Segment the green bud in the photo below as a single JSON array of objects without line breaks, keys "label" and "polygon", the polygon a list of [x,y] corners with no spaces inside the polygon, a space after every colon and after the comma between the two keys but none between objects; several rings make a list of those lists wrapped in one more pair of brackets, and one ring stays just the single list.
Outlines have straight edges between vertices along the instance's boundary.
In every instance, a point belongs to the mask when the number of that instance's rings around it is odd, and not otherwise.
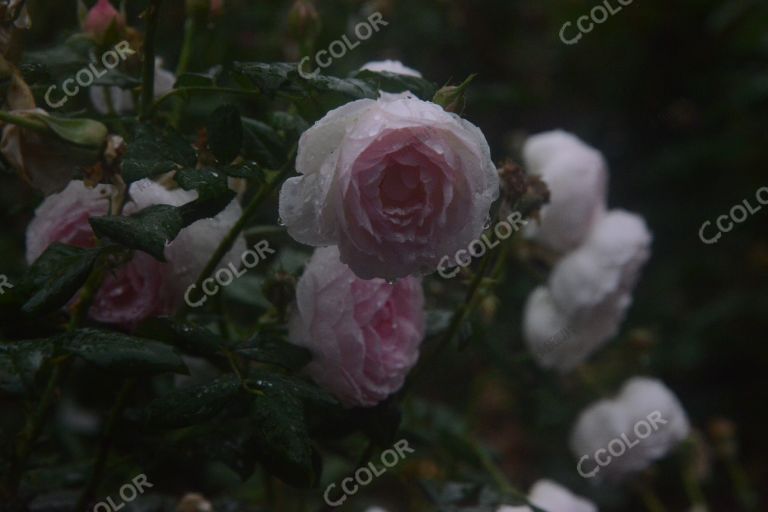
[{"label": "green bud", "polygon": [[457,86],[445,86],[438,90],[434,96],[432,101],[437,104],[443,107],[446,111],[460,114],[464,109],[466,104],[465,93],[467,88],[477,75],[473,74],[468,77],[463,83]]}]

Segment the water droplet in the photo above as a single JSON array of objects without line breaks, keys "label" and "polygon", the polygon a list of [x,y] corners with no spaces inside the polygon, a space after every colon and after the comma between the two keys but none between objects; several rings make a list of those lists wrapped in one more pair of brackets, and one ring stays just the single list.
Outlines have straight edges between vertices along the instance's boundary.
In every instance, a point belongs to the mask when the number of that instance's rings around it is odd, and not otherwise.
[{"label": "water droplet", "polygon": [[386,279],[386,283],[389,285],[393,285],[396,281],[393,279]]},{"label": "water droplet", "polygon": [[277,221],[279,226],[283,227],[285,226],[285,222],[284,221],[280,216]]},{"label": "water droplet", "polygon": [[487,216],[484,222],[483,229],[483,230],[487,230],[490,228],[491,224],[491,220],[490,216]]}]

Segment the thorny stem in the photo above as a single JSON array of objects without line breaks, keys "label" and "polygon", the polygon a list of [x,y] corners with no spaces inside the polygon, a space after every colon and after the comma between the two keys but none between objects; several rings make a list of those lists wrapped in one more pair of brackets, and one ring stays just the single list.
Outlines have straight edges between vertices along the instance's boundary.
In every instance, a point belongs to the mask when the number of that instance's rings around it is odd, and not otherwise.
[{"label": "thorny stem", "polygon": [[133,389],[136,383],[136,379],[128,379],[124,383],[115,402],[103,431],[96,460],[94,464],[92,473],[85,489],[78,500],[75,510],[85,510],[89,503],[93,498],[102,480],[105,466],[112,445],[114,429],[126,404],[128,396]]},{"label": "thorny stem", "polygon": [[[293,161],[297,147],[295,144],[289,153],[288,160],[276,175],[269,179],[260,189],[257,194],[253,197],[241,216],[221,242],[196,281],[195,286],[200,289],[204,281],[210,277],[217,267],[221,260],[232,247],[240,234],[250,220],[264,202],[293,169]],[[179,317],[183,319],[188,312],[188,308],[184,307],[180,312]]]},{"label": "thorny stem", "polygon": [[162,0],[152,0],[146,12],[147,20],[147,27],[144,45],[144,55],[141,102],[141,118],[146,118],[151,115],[154,96],[155,66],[155,43],[159,14],[159,8]]},{"label": "thorny stem", "polygon": [[33,446],[41,432],[46,413],[52,402],[60,379],[65,370],[65,363],[68,359],[53,361],[52,370],[44,392],[37,407],[32,415],[28,419],[23,429],[18,436],[18,444],[14,452],[5,486],[9,498],[17,496],[18,488],[28,459],[31,454]]},{"label": "thorny stem", "polygon": [[[15,497],[28,459],[32,452],[33,446],[40,434],[48,410],[52,403],[61,378],[69,366],[71,359],[66,357],[53,360],[51,374],[35,411],[28,419],[23,429],[18,436],[18,444],[14,452],[5,486],[6,493],[11,497]],[[85,317],[105,276],[106,272],[97,261],[81,292],[79,300],[73,312],[66,330],[71,332],[77,329]]]},{"label": "thorny stem", "polygon": [[[501,492],[506,495],[520,500],[527,504],[528,500],[524,493],[514,488],[502,471],[492,459],[488,453],[479,443],[476,439],[470,437],[469,441],[475,455],[481,463],[483,467],[492,478]],[[555,511],[542,511],[545,512],[557,512]],[[543,510],[539,508],[538,510]]]}]

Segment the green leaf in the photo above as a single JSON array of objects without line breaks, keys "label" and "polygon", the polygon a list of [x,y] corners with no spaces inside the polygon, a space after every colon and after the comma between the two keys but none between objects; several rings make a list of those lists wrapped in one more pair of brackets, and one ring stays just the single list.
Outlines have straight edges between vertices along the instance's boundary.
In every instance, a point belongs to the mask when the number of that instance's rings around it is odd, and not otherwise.
[{"label": "green leaf", "polygon": [[169,318],[154,318],[142,323],[138,329],[137,334],[171,344],[192,355],[203,357],[220,357],[232,342],[213,333],[209,330],[190,321],[179,322]]},{"label": "green leaf", "polygon": [[124,375],[153,374],[170,372],[179,373],[189,373],[180,357],[173,348],[165,344],[116,332],[87,328],[64,334],[60,336],[62,352],[76,356],[97,367]]},{"label": "green leaf", "polygon": [[223,164],[228,164],[238,156],[241,150],[243,142],[243,126],[239,111],[234,105],[225,105],[216,109],[210,117],[207,128],[208,132],[208,143],[211,150],[218,160]]},{"label": "green leaf", "polygon": [[250,180],[255,180],[260,183],[265,183],[265,173],[256,162],[245,162],[239,165],[224,166],[218,170],[230,177],[247,179]]},{"label": "green leaf", "polygon": [[143,409],[141,415],[144,422],[153,427],[170,428],[178,428],[197,424],[213,418],[228,409],[240,410],[244,415],[247,411],[247,404],[252,400],[252,396],[243,391],[237,378],[233,375],[226,375],[203,385],[180,389],[164,395],[152,401],[147,407]]},{"label": "green leaf", "polygon": [[409,91],[418,97],[424,100],[431,100],[438,89],[435,84],[425,79],[413,76],[403,75],[387,72],[376,72],[368,70],[361,70],[352,75],[356,78],[364,81],[379,90],[391,93],[398,93]]},{"label": "green leaf", "polygon": [[126,247],[144,251],[160,261],[165,261],[164,248],[175,239],[183,228],[201,219],[214,217],[228,205],[234,196],[233,192],[227,189],[219,191],[219,195],[214,195],[209,187],[200,198],[178,207],[160,204],[151,206],[129,216],[112,216],[96,217],[89,219],[94,232],[100,237],[105,237]]},{"label": "green leaf", "polygon": [[268,471],[287,483],[299,487],[310,487],[318,480],[319,472],[305,421],[302,404],[298,397],[286,390],[274,388],[253,399],[251,416],[255,448],[262,464]]},{"label": "green leaf", "polygon": [[201,169],[185,169],[176,173],[175,178],[176,182],[185,190],[197,190],[200,197],[208,198],[226,195],[228,188],[227,179],[227,174],[212,168],[205,168]]},{"label": "green leaf", "polygon": [[84,34],[77,34],[70,37],[63,43],[38,51],[25,51],[23,56],[24,62],[37,64],[45,66],[52,74],[63,75],[69,75],[88,65],[90,61],[89,54],[95,45],[93,39]]},{"label": "green leaf", "polygon": [[298,398],[303,402],[317,405],[332,406],[337,405],[337,401],[326,392],[314,384],[297,377],[288,376],[260,369],[253,369],[250,373],[247,382],[249,387],[253,389],[257,389],[267,394],[289,394]]},{"label": "green leaf", "polygon": [[234,352],[247,359],[264,363],[271,364],[282,367],[289,370],[297,370],[302,368],[312,360],[312,354],[306,349],[279,339],[270,338],[264,339],[258,337],[233,350]]},{"label": "green leaf", "polygon": [[106,237],[129,248],[141,250],[148,253],[160,261],[166,261],[164,254],[164,249],[178,234],[184,226],[184,221],[179,208],[169,205],[157,204],[144,209],[137,213],[130,216],[108,216],[91,218],[90,223],[95,233],[100,237]]},{"label": "green leaf", "polygon": [[288,145],[270,125],[254,119],[247,118],[243,118],[242,122],[244,130],[243,152],[244,156],[253,160],[260,166],[270,169],[276,169],[281,166],[288,151]]},{"label": "green leaf", "polygon": [[100,122],[94,120],[82,118],[69,118],[59,117],[52,114],[48,115],[37,113],[31,113],[27,116],[43,123],[53,132],[62,139],[66,141],[80,146],[97,148],[103,145],[108,134],[108,130],[106,126]]},{"label": "green leaf", "polygon": [[178,77],[174,86],[174,89],[179,89],[193,87],[209,87],[214,86],[214,79],[209,75],[198,73],[185,73]]},{"label": "green leaf", "polygon": [[142,124],[137,126],[133,139],[128,145],[122,167],[124,180],[129,184],[136,181],[183,168],[194,168],[197,161],[197,157],[194,148],[181,135],[173,131],[163,131],[150,124]]},{"label": "green leaf", "polygon": [[92,270],[95,262],[100,253],[100,249],[86,249],[55,243],[50,246],[35,262],[26,275],[24,287],[36,291],[21,308],[25,312],[31,314],[46,314],[58,309],[66,304],[84,284]]},{"label": "green leaf", "polygon": [[295,77],[299,77],[296,64],[290,63],[264,63],[242,62],[236,62],[233,64],[235,72],[246,78],[263,93],[267,95],[272,95],[280,91],[302,93],[301,89],[297,87],[293,83]]}]

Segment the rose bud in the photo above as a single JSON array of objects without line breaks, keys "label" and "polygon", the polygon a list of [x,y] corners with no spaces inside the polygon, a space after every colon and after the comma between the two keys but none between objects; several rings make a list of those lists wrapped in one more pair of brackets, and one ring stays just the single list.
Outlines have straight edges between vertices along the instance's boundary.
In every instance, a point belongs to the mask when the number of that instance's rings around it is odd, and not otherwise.
[{"label": "rose bud", "polygon": [[113,26],[117,29],[121,31],[125,28],[125,20],[121,13],[113,7],[109,0],[98,0],[94,6],[87,12],[83,24],[83,30],[93,36],[99,41],[103,41],[109,31]]}]

